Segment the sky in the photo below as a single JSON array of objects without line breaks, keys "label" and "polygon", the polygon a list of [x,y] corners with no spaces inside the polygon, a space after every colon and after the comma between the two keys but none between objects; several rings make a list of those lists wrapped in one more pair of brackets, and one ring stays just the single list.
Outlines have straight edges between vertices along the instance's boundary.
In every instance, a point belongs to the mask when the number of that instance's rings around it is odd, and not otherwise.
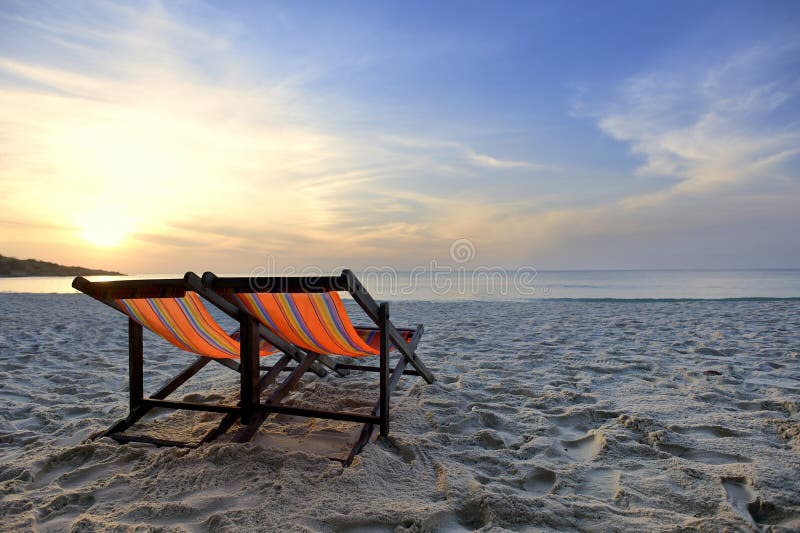
[{"label": "sky", "polygon": [[533,267],[539,269],[800,268],[800,1],[544,2],[38,2],[6,0],[0,3],[0,254],[137,273],[247,272],[265,265],[321,268],[390,266],[401,269],[450,262],[454,243],[469,244],[469,266]]}]

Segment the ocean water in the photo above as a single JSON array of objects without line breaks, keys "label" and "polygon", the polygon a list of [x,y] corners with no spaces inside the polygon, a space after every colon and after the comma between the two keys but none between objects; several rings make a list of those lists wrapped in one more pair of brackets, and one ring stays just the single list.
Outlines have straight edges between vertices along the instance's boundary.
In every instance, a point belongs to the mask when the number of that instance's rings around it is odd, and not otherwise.
[{"label": "ocean water", "polygon": [[[704,270],[587,270],[565,271],[505,270],[469,270],[461,268],[438,271],[407,272],[384,269],[364,272],[357,274],[373,295],[379,298],[394,300],[475,300],[539,299],[634,300],[647,300],[800,298],[800,269]],[[23,277],[19,278],[0,278],[0,292],[49,293],[72,293],[72,277]],[[180,277],[180,274],[148,274],[129,276],[133,278],[159,278]],[[106,276],[95,276],[92,280],[108,280],[117,278]]]}]

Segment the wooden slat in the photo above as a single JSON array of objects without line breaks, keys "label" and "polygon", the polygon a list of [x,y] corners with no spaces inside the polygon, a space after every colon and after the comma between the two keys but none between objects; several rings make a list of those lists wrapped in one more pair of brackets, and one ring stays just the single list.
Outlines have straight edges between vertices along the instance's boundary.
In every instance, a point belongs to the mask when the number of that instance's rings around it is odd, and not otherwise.
[{"label": "wooden slat", "polygon": [[[214,358],[213,360],[218,363],[238,373],[240,372],[240,364],[233,359],[221,358]],[[274,365],[259,365],[259,369],[263,371],[268,371],[272,369]],[[296,367],[285,367],[282,371],[291,371]]]},{"label": "wooden slat", "polygon": [[[359,330],[370,330],[377,331],[380,329],[375,325],[353,325],[354,329]],[[414,328],[398,327],[394,328],[399,332],[407,332],[412,334],[416,331]]]},{"label": "wooden slat", "polygon": [[196,402],[173,401],[150,398],[143,398],[142,405],[152,408],[164,408],[180,410],[187,410],[211,412],[222,413],[241,413],[241,407],[232,405],[208,404]]},{"label": "wooden slat", "polygon": [[346,269],[341,273],[347,281],[347,290],[356,302],[364,311],[370,319],[377,325],[379,321],[379,306],[372,297],[366,290],[351,270]]},{"label": "wooden slat", "polygon": [[270,395],[264,405],[269,405],[273,403],[278,403],[293,389],[316,358],[318,354],[312,353],[307,355],[303,361],[296,368]]},{"label": "wooden slat", "polygon": [[[364,447],[369,441],[373,433],[375,424],[369,423],[365,423],[347,458],[343,461],[345,466],[349,466],[352,462],[354,458]],[[392,373],[389,386],[393,389],[399,381],[399,377],[403,374],[407,361],[404,357],[401,357]],[[380,413],[381,402],[378,401],[370,414],[377,415]],[[380,416],[378,418],[380,422]]]},{"label": "wooden slat", "polygon": [[316,409],[304,408],[279,404],[273,404],[263,407],[267,412],[325,419],[329,419],[347,421],[359,423],[370,423],[372,424],[380,422],[380,417],[375,415],[349,412],[344,412]]},{"label": "wooden slat", "polygon": [[189,379],[194,376],[197,372],[209,363],[213,359],[205,357],[199,357],[197,360],[185,369],[150,397],[154,399],[163,399],[165,398]]},{"label": "wooden slat", "polygon": [[214,361],[238,373],[240,372],[240,366],[238,362],[234,359],[226,358],[214,358]]},{"label": "wooden slat", "polygon": [[304,276],[246,277],[215,277],[211,288],[236,292],[296,293],[313,293],[333,291],[346,291],[346,280],[340,275],[338,276]]},{"label": "wooden slat", "polygon": [[226,433],[239,417],[239,413],[228,413],[223,417],[218,426],[207,433],[202,440],[201,443],[206,443],[214,441],[218,437],[223,434]]},{"label": "wooden slat", "polygon": [[[380,372],[380,366],[375,366],[361,365],[351,364],[337,363],[337,369],[353,370],[357,371],[376,372]],[[415,370],[405,370],[403,375],[408,375],[419,376],[420,374]]]},{"label": "wooden slat", "polygon": [[284,354],[272,367],[269,371],[262,376],[259,382],[259,390],[263,391],[269,385],[278,377],[280,373],[286,370],[288,363],[292,361],[292,358],[288,355]]},{"label": "wooden slat", "polygon": [[[290,372],[296,369],[296,366],[287,366],[280,369],[281,372]],[[259,366],[260,370],[262,370],[269,371],[273,369],[275,365],[271,365],[269,366]]]},{"label": "wooden slat", "polygon": [[409,361],[412,366],[416,369],[426,382],[430,384],[436,381],[435,376],[429,371],[425,365],[417,356],[414,349],[405,341],[390,321],[387,325],[389,338],[391,342]]},{"label": "wooden slat", "polygon": [[133,280],[129,279],[121,280],[92,282],[81,276],[74,278],[72,287],[97,299],[113,300],[115,299],[136,298],[181,297],[185,295],[186,288],[182,279],[139,279]]},{"label": "wooden slat", "polygon": [[181,441],[156,438],[144,435],[126,435],[117,433],[108,435],[112,439],[123,444],[133,442],[152,444],[158,446],[165,446],[185,448],[197,448],[200,443],[192,443]]}]

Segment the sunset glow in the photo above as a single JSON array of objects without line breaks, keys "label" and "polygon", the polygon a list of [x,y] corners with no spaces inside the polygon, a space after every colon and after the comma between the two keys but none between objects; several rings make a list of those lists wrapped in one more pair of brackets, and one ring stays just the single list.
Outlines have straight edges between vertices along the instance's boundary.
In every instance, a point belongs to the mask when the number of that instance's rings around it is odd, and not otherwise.
[{"label": "sunset glow", "polygon": [[130,223],[122,219],[111,210],[97,210],[83,216],[80,223],[81,237],[90,244],[99,247],[114,247],[123,243],[125,239],[131,232],[132,227]]}]

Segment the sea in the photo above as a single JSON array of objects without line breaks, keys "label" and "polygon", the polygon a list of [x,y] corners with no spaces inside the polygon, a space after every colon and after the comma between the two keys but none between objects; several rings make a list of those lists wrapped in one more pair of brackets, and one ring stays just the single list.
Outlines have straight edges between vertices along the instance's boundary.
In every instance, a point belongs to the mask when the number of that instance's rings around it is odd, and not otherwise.
[{"label": "sea", "polygon": [[[482,269],[451,268],[434,271],[397,271],[390,269],[373,270],[356,273],[362,282],[376,298],[391,300],[531,300],[634,300],[723,300],[800,299],[800,269],[674,270],[593,270],[539,271],[532,269]],[[18,277],[14,278],[0,278],[0,292],[27,293],[72,293],[72,277]],[[102,276],[89,277],[90,280],[177,278],[183,274],[145,274],[122,277]]]}]

